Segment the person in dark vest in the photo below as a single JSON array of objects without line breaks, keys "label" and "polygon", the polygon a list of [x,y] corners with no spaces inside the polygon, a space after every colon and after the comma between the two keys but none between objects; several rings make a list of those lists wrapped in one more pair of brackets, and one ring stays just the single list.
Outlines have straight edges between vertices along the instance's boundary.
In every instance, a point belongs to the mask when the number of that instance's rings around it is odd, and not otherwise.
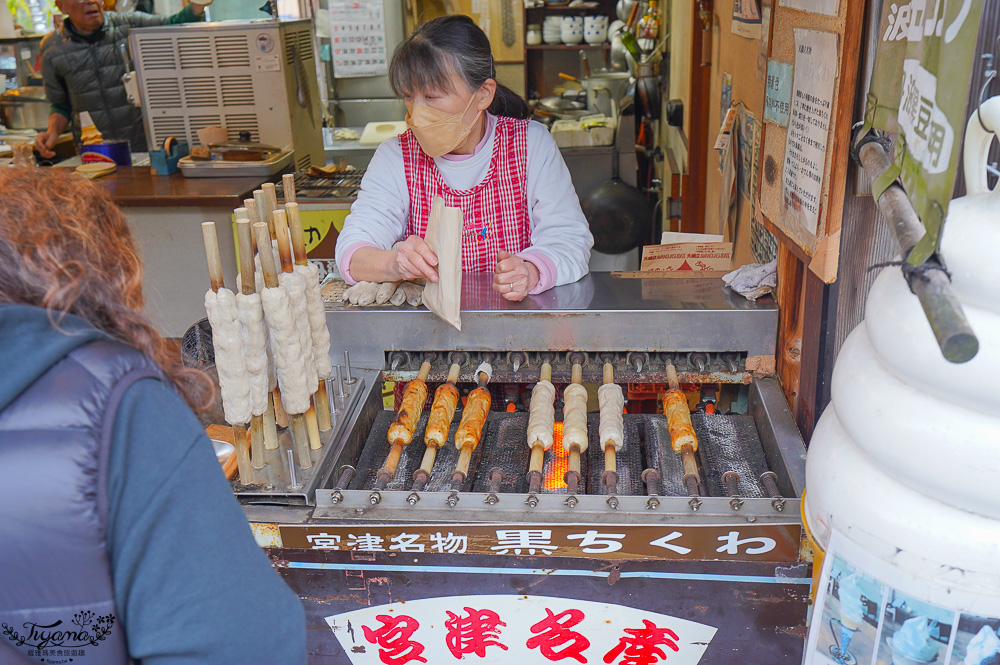
[{"label": "person in dark vest", "polygon": [[120,48],[128,45],[129,33],[134,28],[203,21],[206,6],[213,0],[202,0],[188,4],[179,12],[170,16],[151,15],[141,11],[125,12],[106,12],[101,0],[56,0],[56,5],[65,16],[61,27],[44,38],[40,46],[41,67],[46,96],[52,106],[47,129],[36,136],[35,148],[45,159],[54,156],[53,148],[62,132],[71,125],[77,143],[81,142],[79,114],[86,110],[105,140],[128,140],[132,152],[148,151],[141,110],[129,103],[122,78],[126,71]]},{"label": "person in dark vest", "polygon": [[261,551],[216,459],[213,447],[192,409],[207,409],[215,392],[205,375],[181,366],[143,314],[142,267],[127,221],[105,191],[63,169],[2,169],[0,190],[7,194],[0,213],[0,401],[0,582],[0,664],[70,662],[57,654],[71,655],[73,665],[135,663],[162,665],[222,663],[270,663],[290,665],[305,663],[305,619],[302,605]]}]

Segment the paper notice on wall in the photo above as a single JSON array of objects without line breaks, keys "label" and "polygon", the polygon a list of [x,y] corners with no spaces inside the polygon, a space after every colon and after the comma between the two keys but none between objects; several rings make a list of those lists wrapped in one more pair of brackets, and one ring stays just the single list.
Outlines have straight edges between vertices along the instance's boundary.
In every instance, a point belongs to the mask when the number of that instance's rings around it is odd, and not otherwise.
[{"label": "paper notice on wall", "polygon": [[796,225],[814,236],[817,231],[821,209],[821,200],[830,127],[832,118],[833,100],[838,61],[838,35],[832,33],[795,28],[794,33],[796,55],[791,100],[791,111],[786,141],[783,175],[783,202],[786,225]]},{"label": "paper notice on wall", "polygon": [[761,13],[757,5],[757,0],[734,0],[733,7],[731,31],[739,36],[751,39],[760,39],[762,32],[762,20]]},{"label": "paper notice on wall", "polygon": [[774,60],[769,60],[767,70],[765,103],[764,110],[764,122],[771,122],[784,127],[788,127],[791,102],[793,71],[792,65]]},{"label": "paper notice on wall", "polygon": [[330,24],[329,28],[332,50],[335,78],[345,78],[379,76],[387,73],[388,64],[383,0],[360,0],[350,1],[330,0],[328,4]]},{"label": "paper notice on wall", "polygon": [[831,16],[837,16],[839,8],[840,0],[781,0],[780,6],[807,12]]}]

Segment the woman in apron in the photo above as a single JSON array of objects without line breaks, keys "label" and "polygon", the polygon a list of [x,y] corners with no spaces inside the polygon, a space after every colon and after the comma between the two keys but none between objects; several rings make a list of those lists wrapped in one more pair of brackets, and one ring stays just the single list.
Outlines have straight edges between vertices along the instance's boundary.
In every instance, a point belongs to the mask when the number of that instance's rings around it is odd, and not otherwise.
[{"label": "woman in apron", "polygon": [[494,273],[493,289],[512,302],[579,279],[586,274],[593,240],[565,163],[553,138],[543,125],[527,120],[528,110],[523,100],[497,81],[488,37],[468,16],[446,16],[427,22],[396,48],[388,73],[394,92],[406,103],[408,131],[381,144],[373,157],[337,243],[336,258],[340,272],[349,284],[362,280],[380,282],[425,278],[437,282],[437,257],[424,240],[432,200],[441,195],[446,205],[463,210],[462,270]]}]

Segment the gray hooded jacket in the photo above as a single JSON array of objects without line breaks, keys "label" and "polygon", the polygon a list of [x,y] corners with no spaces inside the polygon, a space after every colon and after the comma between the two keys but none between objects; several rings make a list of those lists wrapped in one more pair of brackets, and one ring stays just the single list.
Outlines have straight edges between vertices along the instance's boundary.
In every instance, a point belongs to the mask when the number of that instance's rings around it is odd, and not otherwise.
[{"label": "gray hooded jacket", "polygon": [[[78,33],[67,18],[60,30],[47,35],[41,44],[40,51],[45,90],[54,111],[74,121],[80,112],[87,111],[106,140],[129,140],[132,152],[146,152],[147,146],[141,111],[128,102],[122,79],[126,69],[118,45],[126,45],[132,28],[201,21],[204,17],[195,15],[189,5],[173,16],[160,16],[137,12],[123,13],[105,12],[103,27],[88,35]],[[73,133],[78,144],[80,140],[79,122],[73,122]]]}]

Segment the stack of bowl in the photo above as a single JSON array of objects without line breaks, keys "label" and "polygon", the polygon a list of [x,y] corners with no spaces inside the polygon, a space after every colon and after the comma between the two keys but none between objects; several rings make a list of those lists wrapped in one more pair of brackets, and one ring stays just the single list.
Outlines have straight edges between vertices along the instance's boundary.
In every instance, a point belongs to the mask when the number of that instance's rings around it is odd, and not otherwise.
[{"label": "stack of bowl", "polygon": [[542,37],[545,44],[557,44],[562,43],[561,28],[561,17],[557,16],[547,16],[544,20],[542,27]]}]

